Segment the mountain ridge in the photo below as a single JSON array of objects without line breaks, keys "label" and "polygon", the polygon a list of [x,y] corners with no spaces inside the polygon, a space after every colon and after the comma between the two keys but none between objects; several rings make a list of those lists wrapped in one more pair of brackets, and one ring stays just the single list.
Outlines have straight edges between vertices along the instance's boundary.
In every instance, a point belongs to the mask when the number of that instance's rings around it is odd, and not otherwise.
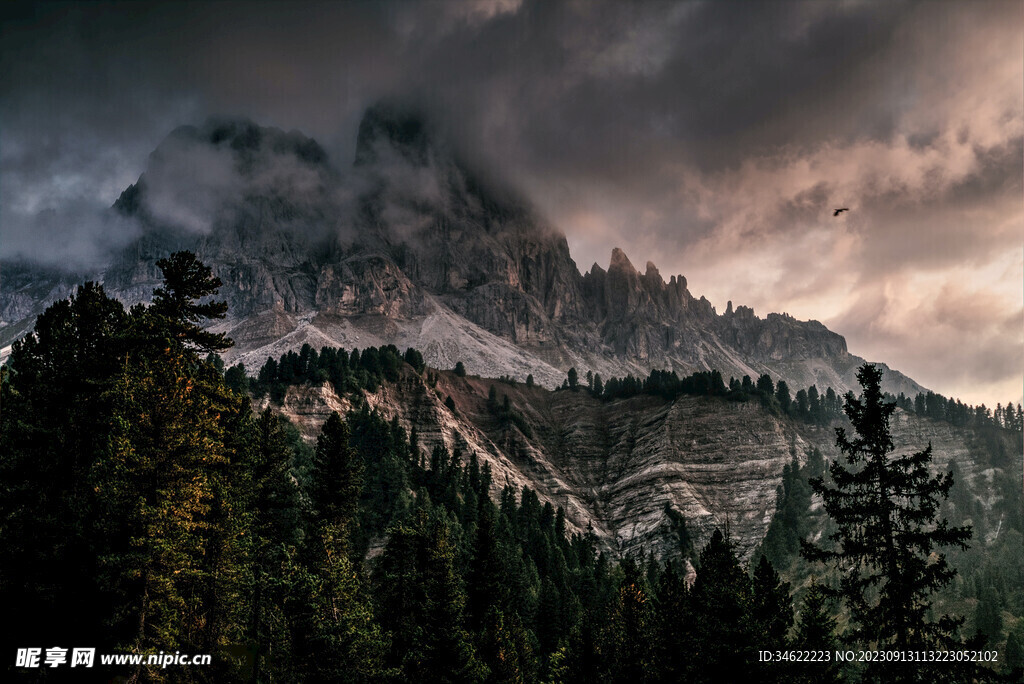
[{"label": "mountain ridge", "polygon": [[[664,279],[651,261],[641,274],[620,247],[613,248],[607,270],[596,264],[583,274],[571,257],[565,236],[547,222],[510,186],[476,171],[417,110],[383,105],[370,108],[359,127],[354,163],[346,173],[333,169],[322,146],[300,133],[261,127],[245,119],[212,119],[199,127],[179,126],[153,152],[141,177],[121,194],[111,210],[138,221],[142,234],[91,276],[128,303],[145,301],[160,276],[154,262],[175,249],[191,249],[221,277],[231,317],[217,326],[239,343],[227,358],[251,364],[307,342],[346,347],[391,343],[421,348],[430,364],[441,368],[460,360],[473,372],[489,376],[533,374],[539,383],[557,387],[570,366],[606,375],[644,374],[655,368],[685,373],[716,368],[726,377],[767,373],[798,388],[815,384],[842,392],[856,387],[853,374],[864,360],[847,352],[845,339],[817,322],[804,322],[776,313],[761,319],[744,305],[718,314],[707,299],[693,297],[682,274]],[[0,347],[6,346],[46,304],[70,291],[50,274],[33,281],[22,272],[17,280],[5,277],[0,293]],[[912,395],[925,388],[890,370],[886,390]]]}]

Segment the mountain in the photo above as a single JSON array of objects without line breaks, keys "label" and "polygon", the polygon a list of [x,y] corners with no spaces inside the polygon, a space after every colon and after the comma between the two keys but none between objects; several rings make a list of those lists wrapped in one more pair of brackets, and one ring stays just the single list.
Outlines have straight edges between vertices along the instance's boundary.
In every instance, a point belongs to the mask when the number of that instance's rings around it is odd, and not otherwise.
[{"label": "mountain", "polygon": [[[36,314],[84,277],[102,280],[109,291],[129,303],[146,300],[160,276],[155,261],[176,249],[193,249],[222,279],[231,314],[216,326],[237,341],[227,360],[244,362],[248,369],[301,344],[359,347],[392,343],[419,348],[431,366],[448,369],[461,360],[471,372],[488,377],[533,375],[544,386],[559,386],[570,366],[604,376],[645,375],[650,369],[719,370],[725,378],[766,373],[796,389],[815,384],[842,392],[855,388],[854,372],[864,360],[848,352],[844,338],[815,321],[800,321],[781,313],[758,318],[750,308],[729,304],[722,315],[704,298],[694,298],[681,274],[665,280],[652,262],[640,273],[620,248],[613,249],[607,270],[596,264],[583,275],[571,258],[565,236],[543,219],[520,194],[476,164],[419,111],[385,103],[368,110],[359,127],[354,163],[342,172],[330,165],[326,152],[313,139],[236,119],[211,119],[200,127],[181,127],[170,134],[151,155],[142,176],[122,193],[111,210],[138,223],[140,236],[95,273],[70,275],[9,263],[0,268],[0,348],[26,332]],[[886,369],[887,391],[912,395],[924,389],[904,375]]]},{"label": "mountain", "polygon": [[[256,402],[259,409],[271,406],[294,422],[311,441],[333,410],[343,414],[363,400],[389,420],[396,419],[407,432],[416,431],[421,451],[428,455],[435,444],[475,454],[492,468],[495,499],[505,485],[533,488],[543,500],[565,509],[570,532],[593,531],[603,547],[620,555],[653,552],[661,558],[678,554],[680,516],[698,549],[716,529],[729,529],[740,556],[747,561],[761,542],[774,515],[784,468],[794,458],[803,464],[815,449],[828,461],[839,457],[833,427],[850,425],[837,418],[830,425],[812,424],[780,415],[757,400],[737,401],[721,397],[685,396],[669,399],[645,394],[604,402],[583,389],[555,391],[444,371],[420,375],[407,365],[396,382],[384,382],[377,390],[339,396],[329,383],[291,385],[278,405],[265,396]],[[978,531],[997,529],[999,503],[1012,454],[1019,451],[1020,433],[951,426],[898,409],[891,424],[896,453],[912,453],[931,443],[935,469],[956,463],[960,501],[970,500]],[[507,420],[487,407],[492,385],[501,406],[506,396],[520,420]]]}]

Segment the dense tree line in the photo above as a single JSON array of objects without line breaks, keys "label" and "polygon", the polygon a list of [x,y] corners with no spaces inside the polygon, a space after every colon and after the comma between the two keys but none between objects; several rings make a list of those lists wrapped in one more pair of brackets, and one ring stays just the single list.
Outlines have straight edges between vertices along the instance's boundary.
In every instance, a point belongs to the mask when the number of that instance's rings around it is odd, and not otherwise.
[{"label": "dense tree line", "polygon": [[[807,591],[795,614],[790,588],[763,553],[751,571],[742,566],[729,535],[715,530],[696,556],[696,580],[689,584],[682,564],[693,543],[679,519],[679,550],[668,558],[612,558],[591,532],[571,531],[564,512],[526,488],[502,486],[474,453],[422,448],[418,437],[361,403],[348,416],[330,415],[311,449],[271,408],[254,415],[245,391],[274,393],[279,382],[342,382],[342,387],[367,389],[398,374],[404,362],[423,373],[422,356],[390,347],[349,354],[334,349],[286,354],[254,383],[205,355],[225,349],[231,341],[201,329],[201,322],[224,315],[225,305],[208,301],[220,282],[188,252],[158,262],[166,279],[149,306],[124,307],[91,283],[40,315],[33,333],[15,345],[2,384],[0,475],[0,597],[8,613],[6,643],[19,646],[92,645],[100,651],[214,653],[212,667],[113,671],[134,681],[728,682],[839,681],[834,663],[760,663],[758,650],[829,649],[839,643],[827,585]],[[494,396],[495,418],[513,420],[514,406]],[[793,463],[783,485],[792,489],[806,472]],[[716,390],[725,384],[710,374],[694,381]],[[995,577],[977,591],[1000,591]],[[949,493],[943,479],[934,492]]]},{"label": "dense tree line", "polygon": [[400,369],[407,363],[420,374],[426,369],[421,353],[411,348],[402,353],[393,345],[349,350],[324,346],[319,352],[306,342],[297,353],[293,349],[283,354],[276,360],[269,357],[254,378],[248,377],[244,365],[237,364],[226,371],[225,376],[228,386],[238,392],[248,392],[258,398],[269,394],[273,401],[280,403],[288,387],[298,385],[322,385],[329,382],[339,395],[364,389],[373,392],[384,382],[394,382],[398,380]]},{"label": "dense tree line", "polygon": [[1009,402],[1004,406],[998,403],[995,409],[991,409],[982,404],[978,406],[967,405],[958,400],[950,399],[940,394],[929,391],[925,393],[919,393],[912,400],[901,392],[897,398],[887,394],[886,398],[894,401],[901,408],[920,417],[924,417],[938,421],[943,421],[958,427],[971,427],[976,428],[995,427],[1017,432],[1021,432],[1024,424],[1024,407]]},{"label": "dense tree line", "polygon": [[577,369],[572,368],[560,389],[577,391],[583,389],[605,402],[644,394],[672,400],[684,395],[697,396],[720,396],[735,401],[759,400],[770,411],[814,424],[825,425],[842,416],[842,401],[831,387],[822,395],[814,385],[793,395],[784,380],[776,384],[768,374],[761,375],[755,383],[748,375],[739,380],[731,377],[727,385],[718,370],[695,372],[681,379],[675,371],[652,370],[645,379],[630,375],[620,378],[613,377],[604,382],[600,375],[588,371],[586,375],[587,386],[580,385]]}]

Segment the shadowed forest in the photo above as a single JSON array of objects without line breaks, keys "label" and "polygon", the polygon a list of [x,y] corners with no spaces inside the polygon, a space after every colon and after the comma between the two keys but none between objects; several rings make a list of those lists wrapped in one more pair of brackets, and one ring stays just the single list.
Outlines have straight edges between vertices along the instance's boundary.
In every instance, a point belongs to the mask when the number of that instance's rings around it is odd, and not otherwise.
[{"label": "shadowed forest", "polygon": [[[586,391],[606,402],[644,393],[670,400],[683,394],[762,402],[764,409],[800,422],[845,421],[835,437],[844,458],[827,464],[818,452],[786,467],[773,521],[749,568],[740,562],[725,528],[697,548],[683,518],[675,519],[679,542],[675,557],[612,557],[590,533],[567,533],[565,513],[527,489],[496,488],[490,468],[473,453],[422,448],[417,438],[358,399],[407,372],[431,375],[418,350],[305,348],[268,361],[252,378],[241,365],[225,369],[218,356],[232,341],[201,327],[227,310],[213,299],[221,282],[188,252],[158,262],[165,278],[150,304],[126,308],[92,282],[45,311],[3,367],[0,421],[0,596],[6,609],[7,675],[49,682],[70,673],[12,667],[16,647],[89,646],[100,652],[212,653],[212,666],[187,668],[123,667],[100,674],[134,681],[569,682],[1020,682],[1024,658],[1024,522],[1020,477],[995,483],[1000,495],[984,512],[951,465],[933,464],[929,445],[910,455],[893,454],[888,420],[897,409],[975,429],[990,443],[988,467],[1012,470],[1021,431],[1021,407],[969,407],[936,394],[890,397],[879,391],[881,372],[869,365],[860,369],[861,396],[789,388],[767,377],[725,380],[716,370],[687,377],[654,370],[647,379],[568,375],[561,391]],[[326,383],[354,400],[355,410],[328,418],[313,445],[272,408],[253,412],[254,397],[279,402],[288,386]],[[835,652],[845,650],[999,652],[995,661],[837,663]],[[487,409],[498,419],[530,429],[521,413],[493,387]],[[999,520],[994,536],[985,520]]]}]

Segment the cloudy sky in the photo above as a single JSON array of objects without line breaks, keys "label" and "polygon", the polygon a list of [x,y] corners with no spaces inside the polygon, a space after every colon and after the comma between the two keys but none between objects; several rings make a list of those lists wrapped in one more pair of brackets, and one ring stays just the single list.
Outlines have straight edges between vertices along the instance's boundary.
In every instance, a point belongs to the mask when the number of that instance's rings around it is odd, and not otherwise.
[{"label": "cloudy sky", "polygon": [[463,141],[524,189],[550,221],[566,233],[575,259],[584,271],[621,245],[638,266],[653,260],[664,274],[684,273],[692,292],[724,310],[727,301],[819,320],[846,336],[852,352],[886,362],[939,392],[973,403],[1021,400],[1024,365],[1024,7],[1020,2],[552,2],[545,0],[414,3],[167,3],[2,4],[0,51],[0,253],[60,262],[94,259],[124,238],[123,228],[102,220],[102,212],[143,170],[147,155],[173,127],[215,114],[237,115],[317,137],[340,168],[349,164],[362,110],[380,97],[409,96],[426,101]]}]

